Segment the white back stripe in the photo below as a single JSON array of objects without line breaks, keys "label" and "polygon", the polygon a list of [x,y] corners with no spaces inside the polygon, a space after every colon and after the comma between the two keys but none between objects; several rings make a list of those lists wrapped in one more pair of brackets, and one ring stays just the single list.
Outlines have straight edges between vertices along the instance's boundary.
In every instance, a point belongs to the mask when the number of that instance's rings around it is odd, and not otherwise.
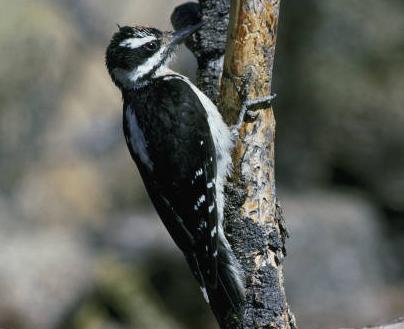
[{"label": "white back stripe", "polygon": [[136,115],[129,105],[126,110],[126,119],[130,127],[131,136],[130,137],[129,143],[132,147],[134,151],[139,157],[140,159],[149,170],[153,170],[153,164],[151,161],[147,152],[147,143],[144,136],[143,132],[139,126]]},{"label": "white back stripe", "polygon": [[206,288],[204,287],[200,287],[201,290],[203,294],[203,296],[206,302],[209,304],[209,299]]}]

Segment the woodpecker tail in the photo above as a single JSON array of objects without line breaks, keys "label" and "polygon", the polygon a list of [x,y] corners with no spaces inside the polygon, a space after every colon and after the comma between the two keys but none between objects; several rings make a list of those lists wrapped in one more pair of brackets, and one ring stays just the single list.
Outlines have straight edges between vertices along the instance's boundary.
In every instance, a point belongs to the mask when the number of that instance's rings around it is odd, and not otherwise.
[{"label": "woodpecker tail", "polygon": [[225,236],[222,227],[219,228],[218,259],[218,281],[216,287],[208,287],[209,300],[213,311],[220,324],[222,322],[228,321],[227,317],[229,314],[233,314],[239,315],[245,299],[244,276],[240,266]]},{"label": "woodpecker tail", "polygon": [[198,257],[195,253],[189,254],[185,254],[186,258],[194,276],[200,284],[200,288],[207,303],[209,303],[214,314],[220,324],[228,323],[233,319],[229,319],[229,314],[233,317],[240,317],[243,304],[245,300],[244,276],[239,264],[231,248],[229,243],[225,237],[222,227],[219,224],[218,237],[217,278],[215,286],[209,284],[209,280],[205,280],[203,273]]}]

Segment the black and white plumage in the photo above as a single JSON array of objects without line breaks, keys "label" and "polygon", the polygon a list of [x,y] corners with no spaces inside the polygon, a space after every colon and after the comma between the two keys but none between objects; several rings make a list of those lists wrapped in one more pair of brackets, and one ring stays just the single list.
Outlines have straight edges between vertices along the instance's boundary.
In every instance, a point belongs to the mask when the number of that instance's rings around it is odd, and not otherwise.
[{"label": "black and white plumage", "polygon": [[172,56],[178,44],[195,31],[198,27],[193,26],[177,32],[162,32],[154,28],[136,27],[122,27],[115,33],[107,50],[106,59],[107,68],[115,84],[121,89],[123,97],[123,128],[127,144],[132,157],[136,163],[150,197],[160,217],[175,242],[185,255],[194,276],[198,280],[205,299],[213,304],[216,311],[230,306],[238,308],[244,300],[244,286],[243,277],[236,259],[224,234],[222,223],[224,202],[223,185],[231,165],[231,156],[232,140],[230,131],[214,104],[194,85],[185,77],[167,68],[168,61]]}]

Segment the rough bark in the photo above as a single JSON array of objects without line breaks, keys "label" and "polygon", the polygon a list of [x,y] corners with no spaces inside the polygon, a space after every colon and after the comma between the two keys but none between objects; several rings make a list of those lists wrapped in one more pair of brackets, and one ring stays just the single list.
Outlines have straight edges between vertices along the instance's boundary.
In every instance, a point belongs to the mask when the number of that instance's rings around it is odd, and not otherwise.
[{"label": "rough bark", "polygon": [[[285,255],[284,241],[287,235],[282,216],[281,210],[276,197],[274,166],[274,150],[275,122],[272,107],[256,109],[255,115],[242,124],[233,156],[233,174],[226,187],[225,228],[227,236],[246,275],[246,301],[242,314],[233,314],[232,310],[219,322],[222,328],[283,328],[296,328],[294,318],[289,309],[284,292],[282,262]],[[198,60],[198,85],[219,107],[228,125],[236,124],[243,102],[270,95],[279,8],[279,0],[233,0],[230,6],[229,0],[200,0],[200,8],[194,3],[188,3],[177,8],[172,17],[173,27],[178,28],[188,23],[202,20],[206,23],[187,45],[194,53]],[[241,90],[245,91],[245,98],[239,96]],[[223,69],[223,57],[225,53],[224,70]]]},{"label": "rough bark", "polygon": [[227,29],[229,21],[229,16],[230,0],[200,0],[199,4],[191,2],[187,3],[176,8],[171,18],[173,25],[176,30],[189,24],[194,24],[202,20],[205,24],[196,34],[195,32],[193,39],[187,41],[186,45],[191,49],[198,61],[197,82],[199,88],[213,101],[217,103],[219,92],[219,84],[221,75],[223,68],[223,59],[225,50],[227,35]]},{"label": "rough bark", "polygon": [[[243,328],[295,328],[296,324],[287,304],[283,283],[283,273],[282,262],[285,255],[284,245],[286,233],[281,210],[276,197],[274,157],[275,118],[271,107],[256,109],[254,117],[242,124],[233,156],[233,175],[228,185],[226,209],[226,231],[229,235],[232,246],[245,271],[247,279],[247,299],[244,309]],[[271,92],[272,71],[274,59],[279,8],[279,0],[238,0],[232,2],[228,37],[220,97],[220,106],[222,113],[228,124],[235,124],[243,102],[269,96]],[[246,99],[240,99],[240,91],[245,92]]]}]

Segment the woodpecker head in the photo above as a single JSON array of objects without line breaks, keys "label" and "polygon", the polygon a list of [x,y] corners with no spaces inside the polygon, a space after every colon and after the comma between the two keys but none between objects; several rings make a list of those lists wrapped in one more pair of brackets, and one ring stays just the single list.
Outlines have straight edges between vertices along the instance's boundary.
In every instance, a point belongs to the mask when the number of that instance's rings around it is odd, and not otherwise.
[{"label": "woodpecker head", "polygon": [[153,77],[158,69],[164,68],[168,63],[169,59],[173,56],[177,46],[198,29],[202,24],[190,26],[175,32],[163,32],[155,28],[138,26],[134,27],[119,27],[119,31],[114,34],[106,52],[106,64],[112,79],[119,88],[124,89],[131,89],[145,85],[149,79]]}]

